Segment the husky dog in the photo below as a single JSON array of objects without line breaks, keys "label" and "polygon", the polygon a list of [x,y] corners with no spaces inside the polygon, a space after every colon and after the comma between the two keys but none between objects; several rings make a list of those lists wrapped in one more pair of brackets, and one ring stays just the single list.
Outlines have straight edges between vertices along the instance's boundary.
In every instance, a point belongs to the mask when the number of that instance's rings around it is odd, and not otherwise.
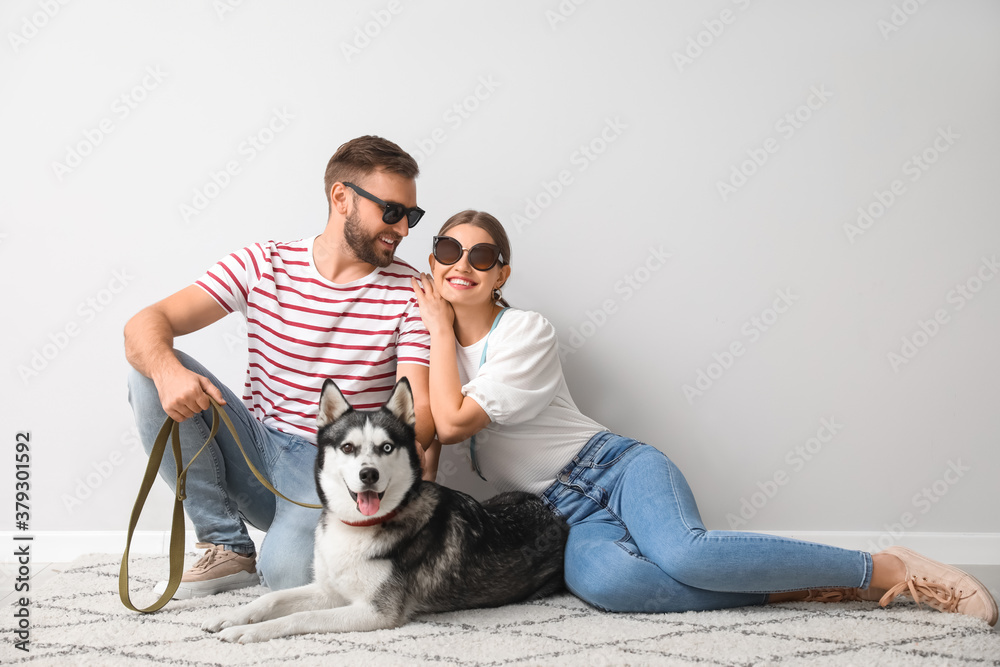
[{"label": "husky dog", "polygon": [[415,614],[504,605],[551,594],[562,588],[564,548],[569,529],[537,497],[527,493],[504,493],[481,504],[468,495],[422,479],[414,432],[415,415],[410,385],[404,377],[396,385],[387,403],[375,411],[354,411],[331,379],[323,384],[319,408],[315,478],[323,509],[316,531],[313,584],[269,593],[248,605],[202,627],[226,640],[247,643],[296,634],[376,630],[406,624]]}]

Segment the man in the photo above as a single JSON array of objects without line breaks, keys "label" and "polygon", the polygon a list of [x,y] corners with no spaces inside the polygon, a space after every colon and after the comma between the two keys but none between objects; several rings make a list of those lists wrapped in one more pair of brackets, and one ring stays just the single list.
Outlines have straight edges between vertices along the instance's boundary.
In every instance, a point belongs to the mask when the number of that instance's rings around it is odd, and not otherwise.
[{"label": "man", "polygon": [[[147,454],[167,414],[179,422],[185,466],[211,432],[210,395],[226,409],[254,466],[284,495],[299,502],[318,503],[313,476],[317,406],[322,382],[331,377],[356,408],[374,408],[385,402],[398,378],[407,377],[414,392],[418,443],[432,443],[433,427],[428,398],[429,335],[422,322],[409,278],[420,273],[393,257],[397,246],[424,212],[416,206],[417,163],[395,143],[369,135],[344,143],[328,162],[324,181],[330,214],[321,235],[289,243],[267,242],[243,248],[220,261],[194,284],[139,312],[125,326],[126,357],[134,368],[129,379],[129,398]],[[205,554],[184,576],[175,598],[195,597],[262,583],[274,590],[308,584],[312,578],[313,534],[320,510],[303,508],[272,496],[253,476],[225,426],[188,471],[186,508]],[[247,320],[249,361],[242,399],[220,383],[203,365],[173,347],[175,338],[201,329],[238,310]],[[267,532],[258,557],[243,520]],[[439,445],[425,454],[424,478],[435,477]],[[175,463],[166,456],[159,474],[174,487],[176,480]]]}]

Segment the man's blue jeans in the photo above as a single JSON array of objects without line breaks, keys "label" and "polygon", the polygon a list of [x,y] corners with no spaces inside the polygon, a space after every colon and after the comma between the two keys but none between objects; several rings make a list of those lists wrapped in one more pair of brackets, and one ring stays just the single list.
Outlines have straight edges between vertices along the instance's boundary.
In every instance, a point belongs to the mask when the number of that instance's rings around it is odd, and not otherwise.
[{"label": "man's blue jeans", "polygon": [[[227,428],[222,424],[216,436],[187,473],[185,509],[194,526],[199,541],[224,545],[234,551],[251,552],[255,549],[246,529],[245,522],[267,533],[257,557],[257,567],[263,583],[273,590],[304,585],[312,581],[314,532],[321,510],[303,508],[278,498],[262,486],[250,470]],[[184,367],[207,378],[222,391],[226,402],[224,406],[253,465],[276,489],[289,498],[306,503],[319,504],[313,476],[317,448],[305,439],[266,427],[251,415],[242,400],[199,363],[183,352],[174,351]],[[148,455],[166,418],[154,382],[133,369],[129,376],[129,396],[141,440]],[[211,409],[182,422],[179,429],[184,466],[188,463],[207,438],[211,429]],[[174,489],[176,482],[176,468],[169,444],[160,468],[160,476]]]},{"label": "man's blue jeans", "polygon": [[565,580],[570,591],[595,607],[610,611],[657,612],[718,609],[766,603],[767,593],[825,587],[869,587],[872,570],[871,554],[762,534],[704,529],[692,492],[680,471],[666,456],[654,447],[607,432],[595,435],[543,494],[544,500],[571,525],[565,557]]}]

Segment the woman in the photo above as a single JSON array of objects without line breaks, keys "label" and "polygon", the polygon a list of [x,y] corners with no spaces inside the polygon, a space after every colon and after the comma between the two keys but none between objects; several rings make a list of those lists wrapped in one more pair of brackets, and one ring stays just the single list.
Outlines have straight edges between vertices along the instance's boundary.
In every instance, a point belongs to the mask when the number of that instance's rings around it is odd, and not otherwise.
[{"label": "woman", "polygon": [[880,600],[884,607],[901,593],[941,610],[972,614],[995,625],[998,607],[985,587],[968,574],[897,546],[872,554],[768,535],[704,529],[691,490],[677,467],[654,447],[614,434],[578,411],[568,391],[559,360],[557,339],[552,325],[537,313],[506,308],[500,290],[511,274],[509,241],[500,223],[486,212],[464,211],[447,220],[435,240],[430,262],[432,274],[413,281],[423,319],[431,335],[430,372],[431,406],[439,440],[448,445],[469,439],[474,468],[499,491],[519,490],[537,493],[571,526],[565,556],[565,579],[570,592],[602,610],[659,612],[715,609],[793,600]]}]

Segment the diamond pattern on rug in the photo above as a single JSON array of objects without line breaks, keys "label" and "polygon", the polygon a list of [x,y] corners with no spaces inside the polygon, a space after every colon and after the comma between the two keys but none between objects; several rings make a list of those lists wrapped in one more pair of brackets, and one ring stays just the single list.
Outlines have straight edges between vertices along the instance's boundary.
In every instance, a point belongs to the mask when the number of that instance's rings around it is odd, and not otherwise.
[{"label": "diamond pattern on rug", "polygon": [[[647,665],[689,667],[693,665],[828,665],[873,664],[896,666],[925,665],[1000,665],[1000,635],[976,619],[899,604],[885,610],[872,603],[790,603],[719,611],[666,614],[609,614],[595,610],[568,593],[529,603],[424,616],[404,627],[373,632],[298,636],[249,645],[228,644],[199,629],[204,621],[255,599],[266,590],[258,587],[193,600],[173,601],[160,612],[148,616],[127,610],[118,599],[119,557],[105,554],[84,556],[32,593],[30,653],[14,650],[10,639],[0,651],[3,664],[132,666],[167,665],[186,667],[277,665],[303,667],[341,665],[373,667],[426,664],[495,667],[510,665]],[[168,573],[167,557],[133,557],[130,567],[133,603],[142,607],[156,600],[151,587]],[[8,615],[3,636],[13,636]]]}]

